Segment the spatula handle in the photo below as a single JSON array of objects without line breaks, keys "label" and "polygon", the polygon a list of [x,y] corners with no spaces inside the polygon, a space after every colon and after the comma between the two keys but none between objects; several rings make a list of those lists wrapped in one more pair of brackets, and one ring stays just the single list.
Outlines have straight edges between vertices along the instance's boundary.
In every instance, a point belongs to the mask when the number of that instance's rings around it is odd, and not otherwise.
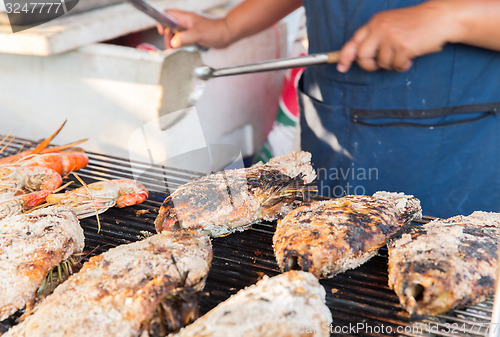
[{"label": "spatula handle", "polygon": [[328,61],[327,61],[329,64],[338,63],[340,55],[340,52],[338,51],[334,51],[326,53],[327,57],[328,57]]},{"label": "spatula handle", "polygon": [[250,64],[236,66],[232,67],[216,69],[211,69],[210,74],[204,78],[227,76],[268,71],[287,69],[322,64],[334,63],[338,61],[338,51],[326,53],[314,54],[292,58],[266,61]]}]

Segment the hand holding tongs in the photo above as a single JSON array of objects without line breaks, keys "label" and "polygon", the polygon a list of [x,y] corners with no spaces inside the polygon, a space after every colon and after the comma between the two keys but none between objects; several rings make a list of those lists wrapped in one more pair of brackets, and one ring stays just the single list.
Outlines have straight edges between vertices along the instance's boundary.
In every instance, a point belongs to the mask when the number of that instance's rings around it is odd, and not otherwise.
[{"label": "hand holding tongs", "polygon": [[[168,28],[173,32],[178,32],[184,30],[184,29],[174,17],[165,12],[160,10],[146,0],[126,0],[129,2],[136,8],[149,16],[154,19],[159,23]],[[201,51],[206,51],[208,48],[195,44],[196,48]]]}]

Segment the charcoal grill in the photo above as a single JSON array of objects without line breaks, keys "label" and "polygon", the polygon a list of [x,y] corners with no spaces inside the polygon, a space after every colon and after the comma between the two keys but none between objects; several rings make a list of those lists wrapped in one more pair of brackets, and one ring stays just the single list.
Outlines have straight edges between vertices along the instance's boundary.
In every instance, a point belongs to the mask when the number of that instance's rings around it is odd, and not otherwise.
[{"label": "charcoal grill", "polygon": [[[327,293],[326,302],[332,313],[333,322],[330,328],[332,336],[484,336],[490,320],[494,299],[489,299],[477,305],[430,318],[422,317],[410,317],[400,306],[396,295],[388,288],[387,249],[383,248],[378,254],[363,266],[330,279],[320,280]],[[86,251],[90,256],[99,254],[115,246],[139,240],[149,233],[155,233],[154,220],[162,202],[171,190],[199,176],[197,172],[168,168],[96,153],[88,152],[89,164],[85,169],[78,171],[78,175],[88,184],[99,179],[133,179],[139,175],[139,179],[150,191],[150,198],[142,204],[122,209],[111,209],[100,215],[101,231],[97,232],[97,219],[93,217],[81,220],[86,239]],[[236,233],[224,238],[213,239],[214,258],[205,289],[210,294],[201,301],[201,312],[205,313],[239,290],[256,282],[264,275],[273,276],[279,273],[272,249],[272,240],[275,224],[262,222],[242,233]],[[11,155],[23,150],[35,147],[38,143],[26,139],[16,138],[2,151],[1,156]],[[4,330],[14,323],[11,319],[0,323],[0,327]],[[71,179],[76,182],[70,189],[80,185],[71,175],[67,180]],[[431,217],[424,217],[420,223],[431,221]]]}]

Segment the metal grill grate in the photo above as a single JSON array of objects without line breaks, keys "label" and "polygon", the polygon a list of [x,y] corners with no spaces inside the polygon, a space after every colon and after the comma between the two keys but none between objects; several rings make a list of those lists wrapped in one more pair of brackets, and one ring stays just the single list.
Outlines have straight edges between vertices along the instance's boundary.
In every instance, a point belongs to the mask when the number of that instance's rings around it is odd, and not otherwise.
[{"label": "metal grill grate", "polygon": [[[330,279],[320,280],[327,293],[327,305],[332,310],[333,323],[330,328],[331,336],[484,336],[490,320],[493,302],[492,298],[477,305],[430,318],[411,318],[399,305],[397,297],[387,284],[387,249],[383,248],[376,256],[363,266]],[[100,215],[101,231],[97,234],[97,219],[93,217],[81,220],[86,236],[86,251],[95,255],[121,244],[141,239],[145,232],[155,232],[153,223],[159,209],[168,192],[166,187],[173,189],[199,176],[196,172],[161,167],[139,162],[133,162],[120,158],[87,152],[90,160],[88,166],[77,173],[87,184],[101,178],[110,179],[132,179],[140,175],[140,180],[150,191],[150,198],[143,204],[122,209],[112,209]],[[227,237],[213,239],[214,259],[205,290],[210,294],[202,300],[201,313],[206,312],[239,290],[256,282],[263,274],[273,276],[279,273],[272,247],[274,223],[261,223],[244,232],[233,234]],[[14,139],[2,153],[3,157],[36,146],[37,143],[24,139]],[[6,329],[14,323],[12,319],[0,323],[0,328]],[[426,217],[422,222],[427,222],[433,218]],[[77,180],[71,176],[66,179]],[[70,188],[79,186],[78,182]]]}]

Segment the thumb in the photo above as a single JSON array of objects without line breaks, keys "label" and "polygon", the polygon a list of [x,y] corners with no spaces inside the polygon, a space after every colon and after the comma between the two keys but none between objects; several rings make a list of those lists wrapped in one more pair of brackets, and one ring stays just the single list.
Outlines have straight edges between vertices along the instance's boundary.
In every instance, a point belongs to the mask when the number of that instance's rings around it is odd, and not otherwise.
[{"label": "thumb", "polygon": [[176,33],[171,40],[170,43],[173,48],[177,48],[182,46],[191,45],[197,43],[199,39],[199,34],[194,30],[187,30]]},{"label": "thumb", "polygon": [[341,50],[340,53],[339,60],[337,66],[337,70],[342,73],[346,73],[350,68],[352,64],[356,58],[357,49],[357,45],[352,41],[348,41]]},{"label": "thumb", "polygon": [[344,73],[348,71],[357,57],[359,46],[362,41],[364,41],[369,33],[367,29],[363,26],[357,30],[352,38],[344,45],[340,51],[339,61],[337,65],[337,70],[342,73]]}]

